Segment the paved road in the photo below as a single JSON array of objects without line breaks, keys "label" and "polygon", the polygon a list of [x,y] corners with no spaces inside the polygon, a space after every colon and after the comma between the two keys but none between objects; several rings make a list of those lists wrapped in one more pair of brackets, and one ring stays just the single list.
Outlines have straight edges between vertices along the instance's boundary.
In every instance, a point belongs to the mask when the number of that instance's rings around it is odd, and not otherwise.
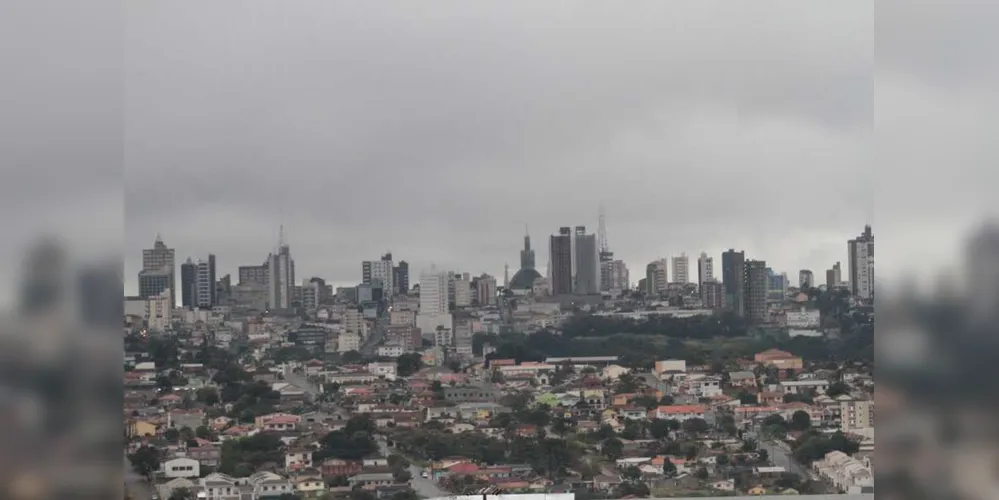
[{"label": "paved road", "polygon": [[759,442],[760,447],[766,450],[769,456],[769,460],[777,466],[783,467],[788,471],[794,473],[803,479],[810,478],[811,476],[807,468],[796,461],[791,454],[790,449],[782,443],[770,441]]},{"label": "paved road", "polygon": [[426,498],[444,497],[452,495],[448,492],[443,490],[435,483],[429,479],[421,477],[422,467],[415,465],[408,467],[412,477],[410,484],[413,490],[421,497]]}]

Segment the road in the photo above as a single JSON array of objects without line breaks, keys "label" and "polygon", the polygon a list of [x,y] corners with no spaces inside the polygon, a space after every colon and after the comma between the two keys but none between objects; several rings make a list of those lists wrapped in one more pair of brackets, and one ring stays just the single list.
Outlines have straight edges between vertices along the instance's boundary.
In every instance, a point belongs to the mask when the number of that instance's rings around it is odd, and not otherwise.
[{"label": "road", "polygon": [[146,479],[134,471],[126,453],[123,457],[124,461],[124,478],[125,486],[132,499],[137,500],[148,500],[152,498],[152,490],[151,486]]},{"label": "road", "polygon": [[[452,494],[440,488],[435,482],[428,478],[421,477],[424,468],[416,464],[412,464],[407,468],[411,475],[410,486],[420,498],[433,498],[450,496]],[[386,442],[385,437],[378,437],[377,442],[381,454],[386,457],[390,455],[391,451]]]},{"label": "road", "polygon": [[785,444],[771,441],[764,441],[759,443],[759,447],[766,450],[769,456],[769,460],[777,466],[783,467],[788,471],[794,473],[803,479],[812,477],[808,470],[794,459],[791,455],[790,449]]}]

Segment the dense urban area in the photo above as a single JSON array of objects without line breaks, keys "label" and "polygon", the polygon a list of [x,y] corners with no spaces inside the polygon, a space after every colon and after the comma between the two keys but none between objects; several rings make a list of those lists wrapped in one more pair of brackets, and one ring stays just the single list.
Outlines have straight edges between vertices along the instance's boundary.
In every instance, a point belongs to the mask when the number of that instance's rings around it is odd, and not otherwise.
[{"label": "dense urban area", "polygon": [[798,270],[796,282],[736,249],[722,252],[720,275],[715,277],[714,258],[702,252],[691,267],[685,254],[651,262],[636,282],[607,246],[602,216],[597,234],[564,226],[549,237],[546,275],[537,267],[529,236],[524,237],[519,269],[501,279],[433,268],[421,271],[412,287],[408,265],[389,254],[360,264],[360,284],[336,288],[315,277],[296,282],[290,247],[283,239],[263,264],[240,266],[237,278],[216,276],[215,256],[179,263],[161,238],[144,251],[137,296],[124,298],[124,395],[126,490],[130,499],[294,499],[409,500],[467,495],[542,493],[583,499],[873,493],[874,409],[873,351],[873,236],[870,226],[847,243],[847,277],[836,262],[818,280],[811,270]]}]

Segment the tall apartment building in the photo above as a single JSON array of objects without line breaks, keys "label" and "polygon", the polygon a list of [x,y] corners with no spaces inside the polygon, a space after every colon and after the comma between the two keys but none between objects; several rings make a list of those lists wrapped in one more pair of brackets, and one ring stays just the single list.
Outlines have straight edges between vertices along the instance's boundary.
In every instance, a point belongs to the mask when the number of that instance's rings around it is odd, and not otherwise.
[{"label": "tall apartment building", "polygon": [[170,303],[175,304],[177,296],[175,282],[176,265],[175,258],[175,250],[166,246],[161,237],[157,235],[152,248],[143,250],[142,257],[142,271],[149,272],[166,273],[169,279],[168,284],[168,288],[170,291]]},{"label": "tall apartment building", "polygon": [[404,295],[408,293],[410,288],[409,283],[409,263],[403,260],[398,263],[398,265],[393,268],[393,282],[395,286],[396,293]]},{"label": "tall apartment building", "polygon": [[[722,254],[722,279],[725,292],[725,308],[741,316],[745,316],[745,303],[744,299],[745,281],[745,254],[743,250],[737,252],[732,248]],[[766,285],[764,272],[764,281],[763,288],[765,293]]]},{"label": "tall apartment building", "polygon": [[788,277],[786,273],[777,273],[770,268],[767,268],[768,292],[768,298],[775,301],[784,299],[787,295],[790,284]]},{"label": "tall apartment building", "polygon": [[576,226],[574,239],[575,277],[574,293],[578,295],[596,295],[600,293],[599,251],[596,234],[586,234],[585,226]]},{"label": "tall apartment building", "polygon": [[362,261],[362,283],[372,285],[380,283],[383,291],[383,296],[387,297],[392,295],[394,290],[396,290],[394,280],[396,274],[391,259],[391,254],[386,254],[382,259],[375,261]]},{"label": "tall apartment building", "polygon": [[702,306],[707,309],[721,309],[725,308],[725,294],[723,284],[712,278],[712,279],[703,283],[700,288]]},{"label": "tall apartment building", "polygon": [[642,291],[649,297],[657,297],[665,293],[668,287],[668,275],[666,259],[659,259],[649,263],[646,267],[645,290]]},{"label": "tall apartment building", "polygon": [[195,306],[202,309],[210,309],[217,305],[216,272],[216,263],[214,255],[210,254],[207,260],[199,260],[196,265],[195,274]]},{"label": "tall apartment building", "polygon": [[453,326],[451,315],[449,311],[448,288],[448,273],[433,268],[420,274],[419,311],[417,317],[417,326],[425,333],[432,333],[440,327],[451,330]]},{"label": "tall apartment building", "polygon": [[699,287],[703,287],[703,284],[710,281],[714,281],[713,258],[708,256],[705,251],[701,253],[698,259],[698,283]]},{"label": "tall apartment building", "polygon": [[487,274],[484,274],[479,277],[476,283],[476,301],[481,306],[495,306],[497,303],[497,283],[495,278]]},{"label": "tall apartment building", "polygon": [[857,237],[848,241],[849,262],[850,266],[850,288],[853,295],[862,299],[872,299],[874,295],[874,237],[870,225],[866,225],[863,233]]},{"label": "tall apartment building", "polygon": [[601,270],[601,276],[600,280],[602,291],[609,292],[614,296],[620,295],[621,292],[630,289],[630,280],[629,271],[625,263],[619,259],[600,262]]},{"label": "tall apartment building", "polygon": [[803,269],[799,271],[798,285],[800,289],[804,289],[809,288],[816,286],[814,279],[814,275],[812,271],[807,269]]},{"label": "tall apartment building", "polygon": [[238,266],[238,284],[253,283],[265,285],[269,282],[269,259],[260,265],[242,266]]},{"label": "tall apartment building", "polygon": [[326,286],[322,279],[316,278],[311,278],[303,281],[301,286],[302,292],[302,308],[311,313],[317,311],[326,293]]},{"label": "tall apartment building", "polygon": [[184,308],[191,309],[196,307],[197,286],[196,281],[197,266],[190,257],[181,266],[181,304]]},{"label": "tall apartment building", "polygon": [[689,261],[688,257],[684,252],[681,255],[672,257],[672,268],[673,282],[684,284],[689,283]]},{"label": "tall apartment building", "polygon": [[573,293],[572,233],[570,227],[561,227],[558,234],[550,237],[550,267],[549,271],[552,294],[557,296],[562,295],[568,295]]},{"label": "tall apartment building", "polygon": [[457,275],[452,278],[451,285],[453,287],[454,305],[458,308],[470,307],[472,303],[472,285],[467,275]]},{"label": "tall apartment building", "polygon": [[768,272],[765,261],[755,260],[744,261],[745,276],[744,280],[743,307],[745,317],[754,322],[765,322],[769,319],[767,301],[769,285]]},{"label": "tall apartment building", "polygon": [[268,307],[272,309],[284,310],[292,308],[295,285],[294,268],[294,262],[290,255],[290,249],[289,245],[281,244],[277,252],[268,256]]}]

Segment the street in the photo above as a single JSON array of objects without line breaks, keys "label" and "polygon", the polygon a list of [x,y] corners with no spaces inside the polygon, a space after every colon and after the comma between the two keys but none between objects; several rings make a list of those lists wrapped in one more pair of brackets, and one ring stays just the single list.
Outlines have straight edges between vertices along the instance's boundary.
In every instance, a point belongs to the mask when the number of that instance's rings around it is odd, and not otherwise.
[{"label": "street", "polygon": [[771,441],[764,441],[759,443],[760,448],[765,449],[769,456],[769,460],[777,466],[784,467],[787,471],[795,474],[804,479],[809,479],[811,475],[808,470],[794,459],[786,445]]},{"label": "street", "polygon": [[421,477],[422,467],[415,465],[410,465],[409,472],[413,475],[410,483],[413,490],[422,498],[426,498],[449,497],[451,494],[443,490],[435,483],[429,479]]}]

